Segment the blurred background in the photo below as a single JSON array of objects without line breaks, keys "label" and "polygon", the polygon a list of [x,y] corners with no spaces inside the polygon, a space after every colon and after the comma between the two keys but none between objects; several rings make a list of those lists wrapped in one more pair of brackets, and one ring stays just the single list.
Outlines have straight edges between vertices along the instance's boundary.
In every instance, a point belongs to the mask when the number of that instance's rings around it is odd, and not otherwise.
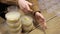
[{"label": "blurred background", "polygon": [[[37,28],[30,32],[29,34],[60,34],[60,0],[38,0],[40,9],[46,20],[47,25],[48,29],[44,32]],[[3,25],[0,25],[0,32],[4,32],[2,33],[5,34],[6,33],[6,29],[3,28],[5,28],[4,25],[2,22],[6,21],[5,20],[5,16],[6,12],[4,11],[6,11],[8,6],[11,6],[6,4],[0,3],[0,18],[1,16],[0,20],[0,24],[1,22]]]}]

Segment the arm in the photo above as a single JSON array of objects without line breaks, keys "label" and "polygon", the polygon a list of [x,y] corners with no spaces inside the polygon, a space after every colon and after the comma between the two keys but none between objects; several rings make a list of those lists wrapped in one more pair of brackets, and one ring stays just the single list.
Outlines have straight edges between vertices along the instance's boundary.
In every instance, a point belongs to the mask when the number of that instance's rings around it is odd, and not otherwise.
[{"label": "arm", "polygon": [[15,5],[17,4],[17,0],[0,0],[1,3],[4,3],[10,5],[10,4]]},{"label": "arm", "polygon": [[40,11],[38,3],[38,0],[26,0],[32,3],[33,5],[34,6],[30,7],[33,11]]}]

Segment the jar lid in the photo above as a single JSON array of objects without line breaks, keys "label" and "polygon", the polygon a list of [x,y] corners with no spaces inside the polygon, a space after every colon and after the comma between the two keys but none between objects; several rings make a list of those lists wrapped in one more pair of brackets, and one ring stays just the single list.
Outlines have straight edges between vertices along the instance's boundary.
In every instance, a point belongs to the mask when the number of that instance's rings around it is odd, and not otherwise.
[{"label": "jar lid", "polygon": [[7,20],[11,21],[15,21],[19,19],[20,17],[20,13],[18,12],[11,11],[13,12],[8,12],[5,16]]},{"label": "jar lid", "polygon": [[32,24],[33,22],[33,18],[29,16],[24,15],[26,16],[22,16],[21,19],[22,24],[28,26]]}]

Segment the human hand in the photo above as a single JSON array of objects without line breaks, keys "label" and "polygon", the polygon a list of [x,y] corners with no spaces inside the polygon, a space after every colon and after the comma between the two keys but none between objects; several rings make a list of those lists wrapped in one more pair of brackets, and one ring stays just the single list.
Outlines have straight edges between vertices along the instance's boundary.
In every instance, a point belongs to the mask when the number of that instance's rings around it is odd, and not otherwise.
[{"label": "human hand", "polygon": [[35,18],[37,22],[38,22],[42,29],[45,29],[43,30],[47,29],[46,22],[45,18],[44,17],[41,13],[37,12],[35,14]]},{"label": "human hand", "polygon": [[25,0],[18,0],[19,7],[24,11],[22,12],[29,13],[29,11],[32,11],[29,6],[33,6],[31,5],[33,4]]}]

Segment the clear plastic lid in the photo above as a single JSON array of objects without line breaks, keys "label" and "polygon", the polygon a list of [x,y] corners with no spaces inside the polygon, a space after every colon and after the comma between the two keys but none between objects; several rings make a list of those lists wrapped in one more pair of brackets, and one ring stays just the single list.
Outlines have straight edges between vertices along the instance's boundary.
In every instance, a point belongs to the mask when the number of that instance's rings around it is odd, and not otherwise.
[{"label": "clear plastic lid", "polygon": [[20,17],[20,13],[18,12],[16,12],[12,11],[14,12],[9,12],[5,15],[6,19],[11,21],[18,20]]}]

